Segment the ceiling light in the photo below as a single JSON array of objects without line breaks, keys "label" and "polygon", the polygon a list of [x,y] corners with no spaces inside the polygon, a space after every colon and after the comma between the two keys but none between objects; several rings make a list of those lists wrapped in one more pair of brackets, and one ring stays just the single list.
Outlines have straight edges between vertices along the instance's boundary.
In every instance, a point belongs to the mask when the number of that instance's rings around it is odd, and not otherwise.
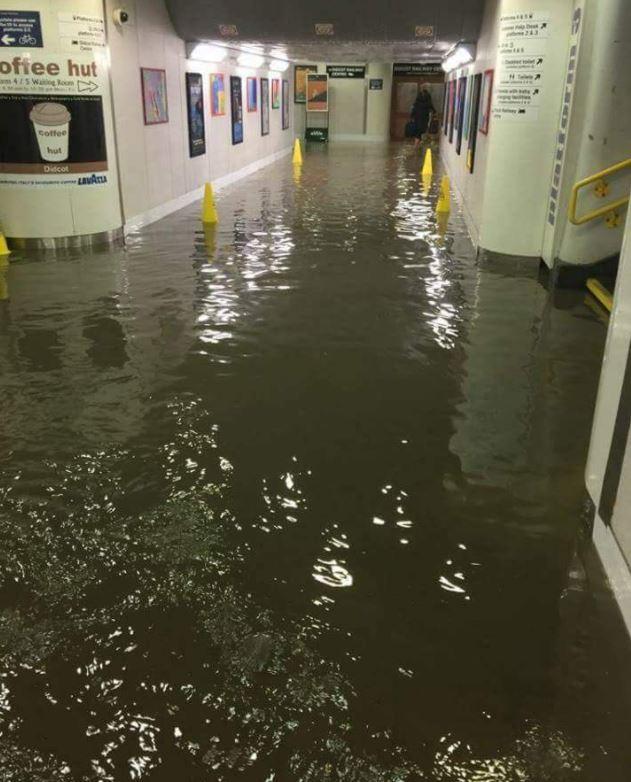
[{"label": "ceiling light", "polygon": [[459,42],[447,52],[441,63],[443,70],[447,73],[463,66],[471,62],[475,59],[475,44],[471,43]]},{"label": "ceiling light", "polygon": [[209,62],[220,62],[224,60],[227,54],[227,50],[224,47],[205,43],[198,43],[192,45],[188,54],[189,58]]},{"label": "ceiling light", "polygon": [[283,48],[271,49],[270,56],[273,59],[280,59],[284,60],[287,59],[287,51]]},{"label": "ceiling light", "polygon": [[249,52],[242,52],[238,58],[238,63],[244,67],[253,68],[258,68],[264,63],[264,58],[260,55]]},{"label": "ceiling light", "polygon": [[274,71],[284,72],[289,67],[289,63],[284,60],[272,60],[270,63],[270,69]]}]

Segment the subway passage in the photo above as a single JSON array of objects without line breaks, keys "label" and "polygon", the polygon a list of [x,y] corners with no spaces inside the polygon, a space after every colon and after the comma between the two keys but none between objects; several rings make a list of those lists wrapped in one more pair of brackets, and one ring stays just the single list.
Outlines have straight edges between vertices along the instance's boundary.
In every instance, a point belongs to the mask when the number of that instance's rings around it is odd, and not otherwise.
[{"label": "subway passage", "polygon": [[202,228],[197,204],[131,235],[127,249],[38,261],[18,258],[0,273],[0,493],[1,554],[0,764],[3,780],[82,780],[431,781],[626,782],[631,767],[628,728],[631,717],[627,642],[588,541],[582,473],[606,330],[578,291],[548,291],[531,267],[476,258],[456,203],[448,221],[435,216],[438,176],[424,186],[417,156],[408,146],[341,144],[310,149],[300,170],[284,159],[218,194],[218,226]]}]

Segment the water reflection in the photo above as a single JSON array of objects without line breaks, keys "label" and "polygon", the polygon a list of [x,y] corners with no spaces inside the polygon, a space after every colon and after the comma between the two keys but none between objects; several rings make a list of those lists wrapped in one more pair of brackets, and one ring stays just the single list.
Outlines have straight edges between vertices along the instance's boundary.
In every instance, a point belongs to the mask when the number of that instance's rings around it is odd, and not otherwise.
[{"label": "water reflection", "polygon": [[52,262],[15,264],[3,273],[10,296],[0,300],[0,531],[6,544],[0,554],[0,766],[6,780],[260,780],[403,782],[626,781],[630,762],[626,729],[631,711],[624,644],[607,591],[576,554],[584,456],[604,331],[577,295],[558,310],[532,275],[476,261],[456,207],[447,224],[434,214],[437,185],[418,178],[419,160],[406,147],[342,146],[312,150],[299,174],[279,164],[220,194],[221,223],[202,230],[193,206],[131,237],[126,252]]}]

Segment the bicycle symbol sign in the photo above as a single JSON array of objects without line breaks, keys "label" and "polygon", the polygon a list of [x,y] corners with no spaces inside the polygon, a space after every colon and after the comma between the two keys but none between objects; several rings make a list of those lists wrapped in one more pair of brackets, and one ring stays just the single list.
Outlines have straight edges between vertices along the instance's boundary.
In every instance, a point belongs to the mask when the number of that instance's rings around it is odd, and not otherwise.
[{"label": "bicycle symbol sign", "polygon": [[39,48],[43,47],[40,13],[35,11],[0,11],[0,48],[11,47],[22,47]]}]

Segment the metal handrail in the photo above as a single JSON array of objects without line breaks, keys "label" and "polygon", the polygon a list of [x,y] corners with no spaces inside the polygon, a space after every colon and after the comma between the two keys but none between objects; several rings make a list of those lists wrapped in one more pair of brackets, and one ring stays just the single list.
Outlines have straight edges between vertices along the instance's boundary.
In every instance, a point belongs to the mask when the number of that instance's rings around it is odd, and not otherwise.
[{"label": "metal handrail", "polygon": [[604,177],[608,176],[631,166],[631,158],[628,159],[609,167],[576,183],[572,189],[568,210],[569,221],[575,225],[580,225],[600,217],[613,213],[618,208],[627,204],[630,200],[629,196],[618,199],[604,206],[587,213],[578,218],[576,212],[577,208],[578,194],[581,189],[595,182],[602,183],[601,192],[606,195],[607,185],[604,181]]}]

